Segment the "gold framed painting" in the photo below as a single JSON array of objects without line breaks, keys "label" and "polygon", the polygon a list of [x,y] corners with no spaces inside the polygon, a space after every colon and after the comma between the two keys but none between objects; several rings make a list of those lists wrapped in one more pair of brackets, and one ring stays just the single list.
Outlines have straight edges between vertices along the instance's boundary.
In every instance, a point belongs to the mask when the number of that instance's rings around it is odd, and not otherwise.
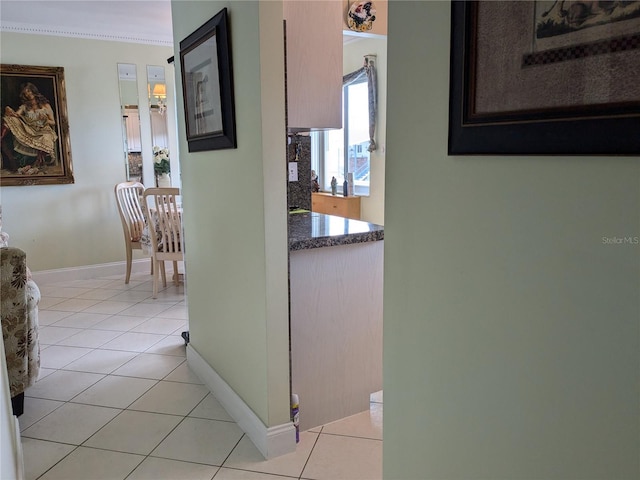
[{"label": "gold framed painting", "polygon": [[0,67],[0,95],[2,112],[0,145],[1,153],[0,186],[12,186],[66,184],[74,183],[69,134],[69,127],[63,67],[35,66],[3,64]]}]

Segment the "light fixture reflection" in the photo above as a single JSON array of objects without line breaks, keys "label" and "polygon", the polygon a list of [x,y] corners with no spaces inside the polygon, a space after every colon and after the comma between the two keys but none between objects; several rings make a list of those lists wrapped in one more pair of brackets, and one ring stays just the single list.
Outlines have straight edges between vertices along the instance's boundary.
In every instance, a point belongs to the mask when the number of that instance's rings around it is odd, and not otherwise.
[{"label": "light fixture reflection", "polygon": [[166,99],[166,85],[163,83],[156,83],[153,88],[153,93],[152,91],[153,96],[157,98],[158,112],[159,110],[160,115],[164,115],[166,111],[166,104],[164,99]]},{"label": "light fixture reflection", "polygon": [[159,98],[166,98],[166,85],[162,83],[156,83],[153,89],[153,95]]}]

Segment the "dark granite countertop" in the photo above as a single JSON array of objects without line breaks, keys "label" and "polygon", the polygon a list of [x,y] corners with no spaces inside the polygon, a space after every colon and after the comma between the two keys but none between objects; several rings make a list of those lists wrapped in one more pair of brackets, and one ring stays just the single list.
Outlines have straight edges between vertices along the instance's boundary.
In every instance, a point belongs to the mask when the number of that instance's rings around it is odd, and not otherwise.
[{"label": "dark granite countertop", "polygon": [[377,241],[384,239],[384,226],[373,224],[367,222],[313,212],[307,213],[297,213],[289,214],[288,226],[289,234],[289,250],[293,251],[325,247]]}]

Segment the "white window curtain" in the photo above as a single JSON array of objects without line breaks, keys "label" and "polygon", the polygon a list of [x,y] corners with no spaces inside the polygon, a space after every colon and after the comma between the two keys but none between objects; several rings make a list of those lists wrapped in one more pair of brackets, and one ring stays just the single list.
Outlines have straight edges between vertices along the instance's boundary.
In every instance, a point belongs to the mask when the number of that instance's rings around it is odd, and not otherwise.
[{"label": "white window curtain", "polygon": [[343,87],[361,80],[366,76],[368,85],[369,126],[369,143],[368,151],[371,152],[377,149],[377,145],[374,138],[375,136],[377,109],[377,81],[375,63],[376,55],[366,55],[364,58],[364,65],[362,68],[343,76]]}]

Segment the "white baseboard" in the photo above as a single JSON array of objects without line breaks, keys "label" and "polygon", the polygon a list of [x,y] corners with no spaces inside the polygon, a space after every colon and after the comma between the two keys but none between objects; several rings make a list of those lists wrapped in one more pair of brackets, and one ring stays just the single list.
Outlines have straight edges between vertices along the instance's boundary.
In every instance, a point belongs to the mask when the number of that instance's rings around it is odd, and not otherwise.
[{"label": "white baseboard", "polygon": [[219,375],[198,353],[195,349],[187,345],[187,361],[190,368],[205,384],[227,412],[247,435],[266,459],[270,459],[285,454],[294,452],[296,448],[295,433],[295,428],[291,422],[273,427],[266,427],[260,419]]},{"label": "white baseboard", "polygon": [[[82,266],[39,271],[32,271],[32,278],[38,284],[52,283],[75,280],[80,280],[111,276],[120,275],[124,278],[126,267],[126,262],[117,262]],[[132,260],[132,274],[147,273],[151,280],[150,269],[150,258]],[[166,273],[173,273],[173,267],[172,262],[165,262]]]}]

